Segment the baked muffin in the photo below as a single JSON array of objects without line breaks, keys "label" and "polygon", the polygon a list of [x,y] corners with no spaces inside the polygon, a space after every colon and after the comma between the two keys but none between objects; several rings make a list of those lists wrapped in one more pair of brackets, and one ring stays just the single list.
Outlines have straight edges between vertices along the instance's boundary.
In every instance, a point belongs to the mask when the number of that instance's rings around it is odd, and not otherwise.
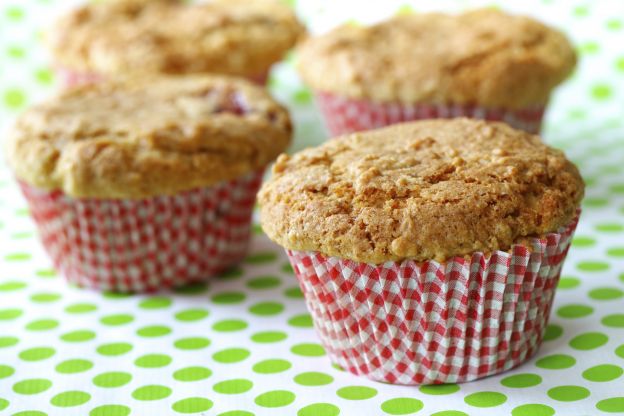
[{"label": "baked muffin", "polygon": [[269,70],[295,43],[304,30],[291,9],[276,0],[217,0],[201,4],[191,4],[182,0],[112,0],[105,2],[87,4],[62,17],[48,33],[48,43],[60,73],[68,85],[96,81],[111,75],[134,73],[185,74],[206,72],[242,76],[263,84]]},{"label": "baked muffin", "polygon": [[290,156],[281,155],[274,166],[272,178],[264,184],[259,194],[262,226],[268,237],[286,249],[301,286],[318,334],[332,361],[351,372],[380,381],[402,384],[424,384],[468,381],[510,369],[531,357],[541,343],[562,266],[577,222],[584,185],[576,167],[559,151],[542,144],[539,138],[501,123],[458,118],[453,120],[430,120],[401,124],[373,131],[351,134]]},{"label": "baked muffin", "polygon": [[400,15],[370,27],[344,25],[322,36],[310,39],[301,45],[298,66],[302,78],[316,93],[318,104],[333,135],[374,128],[405,121],[434,118],[466,117],[504,121],[512,126],[534,133],[539,131],[545,107],[553,88],[569,76],[575,66],[576,58],[573,47],[562,33],[528,17],[510,15],[494,9],[480,9],[457,15],[431,13]]},{"label": "baked muffin", "polygon": [[245,256],[250,236],[250,222],[256,194],[265,166],[287,147],[291,139],[291,125],[286,110],[273,101],[263,89],[243,80],[200,75],[196,76],[114,80],[70,89],[58,96],[25,112],[17,121],[9,137],[7,152],[9,163],[22,188],[44,245],[58,270],[72,283],[114,291],[145,292],[202,280],[227,268]]}]

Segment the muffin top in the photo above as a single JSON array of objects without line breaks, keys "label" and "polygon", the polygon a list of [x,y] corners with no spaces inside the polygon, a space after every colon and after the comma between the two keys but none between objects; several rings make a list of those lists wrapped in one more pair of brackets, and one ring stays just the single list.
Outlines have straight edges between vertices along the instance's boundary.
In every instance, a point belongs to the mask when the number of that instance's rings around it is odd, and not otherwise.
[{"label": "muffin top", "polygon": [[431,120],[400,124],[377,130],[352,134],[332,140],[317,148],[306,149],[292,156],[281,155],[274,166],[272,179],[264,184],[259,194],[262,227],[271,239],[288,249],[311,251],[367,263],[379,263],[409,259],[420,261],[432,259],[439,261],[480,251],[488,253],[498,250],[506,250],[526,237],[542,236],[567,224],[574,218],[584,192],[584,185],[577,169],[561,152],[543,144],[539,137],[511,128],[505,124],[459,118],[451,120]]},{"label": "muffin top", "polygon": [[25,112],[17,121],[9,137],[7,151],[9,162],[17,178],[37,187],[48,189],[59,189],[72,197],[115,198],[141,198],[174,193],[215,184],[263,168],[289,145],[292,129],[287,111],[273,100],[263,89],[243,80],[220,76],[197,75],[193,76],[116,80],[67,90],[60,95]]},{"label": "muffin top", "polygon": [[501,107],[514,109],[545,104],[552,89],[570,74],[576,64],[576,56],[572,46],[563,34],[528,17],[514,16],[492,9],[481,9],[457,15],[435,13],[401,15],[371,27],[344,25],[322,36],[308,40],[301,45],[298,69],[305,81],[314,89],[350,97],[384,102],[476,104],[487,107]]},{"label": "muffin top", "polygon": [[48,42],[59,65],[69,69],[106,74],[127,73],[136,71],[173,74],[207,72],[246,76],[260,76],[290,48],[304,31],[290,8],[273,0],[215,0],[205,4],[189,4],[182,0],[110,0],[106,2],[84,5],[60,19],[48,34]]}]

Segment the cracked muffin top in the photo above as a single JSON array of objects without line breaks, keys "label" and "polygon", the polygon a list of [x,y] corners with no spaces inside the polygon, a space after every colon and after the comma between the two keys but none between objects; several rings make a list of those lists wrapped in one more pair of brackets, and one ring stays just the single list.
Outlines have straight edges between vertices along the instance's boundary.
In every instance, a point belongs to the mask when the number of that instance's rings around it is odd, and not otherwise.
[{"label": "cracked muffin top", "polygon": [[568,224],[575,216],[584,192],[584,184],[576,167],[560,151],[544,145],[539,137],[511,128],[505,124],[460,118],[451,120],[431,120],[400,124],[382,129],[348,135],[330,141],[317,148],[306,149],[292,156],[280,155],[273,169],[273,176],[262,188],[259,194],[262,227],[270,238],[287,249],[312,251],[357,261],[376,264],[407,259],[422,261],[433,259],[440,261],[478,251],[489,253],[496,250],[505,250],[528,237],[542,236]]},{"label": "cracked muffin top", "polygon": [[290,8],[275,0],[217,0],[201,4],[189,4],[182,0],[110,0],[105,2],[88,4],[76,9],[60,19],[47,35],[47,41],[59,65],[68,69],[103,74],[142,72],[173,74],[208,72],[251,77],[260,77],[294,45],[304,29]]},{"label": "cracked muffin top", "polygon": [[265,90],[244,80],[221,76],[198,75],[194,76],[114,80],[68,90],[53,98],[28,110],[19,117],[9,135],[7,154],[10,166],[18,179],[43,189],[59,189],[72,197],[115,198],[142,198],[180,192],[232,179],[263,168],[277,157],[290,144],[292,129],[287,111],[273,100]]},{"label": "cracked muffin top", "polygon": [[361,98],[382,102],[475,104],[487,107],[501,107],[513,109],[544,105],[552,89],[570,75],[576,63],[574,48],[562,33],[528,17],[510,15],[494,9],[480,9],[457,15],[434,13],[400,15],[370,27],[343,25],[324,35],[309,39],[301,45],[298,66],[299,72],[306,83],[316,90],[354,98]]}]

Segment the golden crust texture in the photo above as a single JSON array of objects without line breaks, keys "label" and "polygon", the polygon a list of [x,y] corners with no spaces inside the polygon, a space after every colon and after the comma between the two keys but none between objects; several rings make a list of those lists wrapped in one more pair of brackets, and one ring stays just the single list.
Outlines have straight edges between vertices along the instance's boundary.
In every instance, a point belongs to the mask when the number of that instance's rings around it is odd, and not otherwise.
[{"label": "golden crust texture", "polygon": [[273,100],[263,89],[243,80],[220,76],[198,76],[116,80],[68,90],[60,95],[25,112],[17,121],[9,136],[7,151],[9,162],[17,178],[35,186],[46,189],[60,189],[72,197],[117,198],[140,198],[175,193],[232,179],[264,167],[290,144],[292,129],[287,111]]},{"label": "golden crust texture", "polygon": [[142,72],[174,74],[208,72],[251,77],[262,75],[292,47],[304,30],[291,9],[275,0],[218,0],[203,4],[187,4],[182,0],[112,0],[102,3],[84,5],[60,19],[48,33],[47,40],[58,65],[74,70],[104,74],[110,74]]},{"label": "golden crust texture", "polygon": [[292,156],[281,155],[274,166],[272,179],[264,184],[259,194],[262,227],[271,239],[288,249],[318,251],[326,255],[375,264],[406,259],[421,261],[432,259],[440,261],[481,251],[507,250],[525,237],[538,236],[555,231],[572,220],[583,196],[584,185],[577,169],[562,153],[543,144],[538,137],[511,128],[505,124],[464,119],[419,121],[340,137],[315,148],[304,150]]},{"label": "golden crust texture", "polygon": [[436,13],[401,15],[371,27],[344,25],[322,36],[310,39],[301,45],[298,67],[303,80],[314,89],[355,98],[363,98],[382,102],[395,101],[409,103],[415,102],[468,104],[515,109],[546,104],[551,91],[571,73],[576,63],[574,48],[563,34],[528,17],[514,16],[492,9],[480,9],[458,15],[449,15]]}]

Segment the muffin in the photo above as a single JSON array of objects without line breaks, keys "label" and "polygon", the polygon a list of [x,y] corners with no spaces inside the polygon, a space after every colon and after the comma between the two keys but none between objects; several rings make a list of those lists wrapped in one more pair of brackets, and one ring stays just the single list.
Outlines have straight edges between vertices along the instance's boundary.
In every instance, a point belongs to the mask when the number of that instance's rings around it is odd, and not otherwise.
[{"label": "muffin", "polygon": [[400,15],[370,27],[344,25],[322,36],[310,39],[301,45],[298,66],[301,77],[316,93],[317,101],[330,132],[335,135],[374,128],[405,121],[436,118],[466,117],[501,121],[532,133],[538,133],[551,90],[572,73],[577,59],[573,47],[563,34],[528,17],[510,15],[494,9],[481,9],[457,15],[431,13]]},{"label": "muffin", "polygon": [[539,347],[544,334],[561,268],[577,223],[584,185],[576,167],[559,151],[542,144],[539,138],[501,123],[459,118],[451,120],[427,120],[395,125],[378,130],[348,135],[290,156],[281,155],[274,166],[272,178],[264,184],[259,194],[262,227],[268,236],[286,250],[301,287],[316,330],[332,361],[349,371],[379,381],[401,384],[424,384],[468,381],[505,371],[529,359]]},{"label": "muffin", "polygon": [[8,160],[27,200],[44,246],[59,271],[72,283],[111,291],[144,292],[204,280],[236,263],[245,256],[249,241],[251,215],[264,169],[290,143],[292,130],[288,114],[263,89],[243,80],[200,75],[196,76],[114,80],[70,89],[58,96],[25,112],[17,121],[9,137],[7,149]]},{"label": "muffin", "polygon": [[217,73],[244,77],[263,84],[272,65],[279,60],[295,43],[304,30],[291,9],[275,0],[216,0],[202,4],[191,4],[182,0],[113,0],[105,2],[86,4],[61,18],[49,32],[47,40],[59,72],[66,85],[96,81],[113,75],[139,72],[157,74]]}]

